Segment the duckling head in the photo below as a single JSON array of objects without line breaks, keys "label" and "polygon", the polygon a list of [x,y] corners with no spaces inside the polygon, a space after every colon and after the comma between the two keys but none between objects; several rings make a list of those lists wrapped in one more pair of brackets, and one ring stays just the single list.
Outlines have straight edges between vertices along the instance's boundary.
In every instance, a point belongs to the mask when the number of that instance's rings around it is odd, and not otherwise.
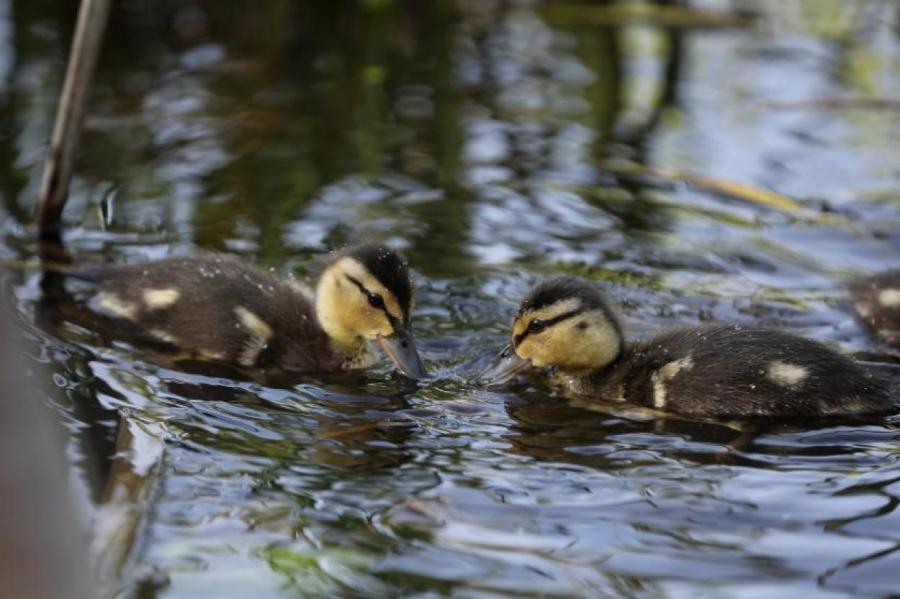
[{"label": "duckling head", "polygon": [[411,378],[424,378],[427,374],[415,347],[410,326],[413,290],[407,265],[399,255],[387,246],[376,244],[365,244],[349,248],[337,254],[321,275],[316,292],[316,311],[319,322],[339,350],[354,356],[370,341],[377,343],[403,374]]},{"label": "duckling head", "polygon": [[571,277],[561,277],[546,281],[536,286],[522,302],[513,323],[511,344],[500,354],[497,361],[480,377],[494,384],[504,383],[520,371],[531,366],[542,368],[554,367],[563,372],[576,373],[603,369],[615,361],[623,351],[624,341],[619,323],[607,304],[602,292],[589,282]]}]

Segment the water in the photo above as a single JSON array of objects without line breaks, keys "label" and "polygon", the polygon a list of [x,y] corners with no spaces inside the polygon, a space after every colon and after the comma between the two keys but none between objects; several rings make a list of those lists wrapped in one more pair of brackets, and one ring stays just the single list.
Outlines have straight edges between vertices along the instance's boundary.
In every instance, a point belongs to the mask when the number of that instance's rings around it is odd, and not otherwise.
[{"label": "water", "polygon": [[[573,273],[599,280],[619,307],[632,339],[672,325],[721,320],[768,325],[824,341],[896,375],[898,359],[863,333],[846,307],[843,285],[849,276],[899,265],[900,111],[809,106],[808,100],[900,96],[900,16],[894,3],[822,1],[737,3],[760,14],[753,27],[663,28],[650,24],[587,25],[529,3],[368,1],[356,3],[153,3],[134,0],[117,4],[104,50],[66,215],[69,247],[84,256],[132,262],[205,249],[228,251],[296,276],[314,278],[329,249],[360,238],[384,239],[404,251],[417,275],[416,331],[421,351],[437,378],[419,388],[403,382],[384,363],[367,373],[279,382],[175,371],[136,348],[110,343],[72,325],[29,327],[29,347],[47,401],[68,432],[74,485],[85,521],[96,523],[104,577],[144,578],[145,593],[161,597],[412,596],[858,597],[887,595],[900,587],[900,435],[895,422],[795,427],[767,431],[745,450],[727,451],[739,433],[723,425],[648,417],[631,409],[573,405],[532,386],[499,392],[479,389],[467,377],[504,342],[515,306],[531,284],[550,273]],[[0,2],[0,191],[6,212],[0,258],[33,260],[31,216],[73,19],[71,2]],[[655,174],[629,175],[620,169],[634,164],[742,183],[790,197],[801,209],[782,210]],[[34,269],[6,275],[27,320],[35,320],[41,290]],[[702,4],[728,11],[730,2]]]}]

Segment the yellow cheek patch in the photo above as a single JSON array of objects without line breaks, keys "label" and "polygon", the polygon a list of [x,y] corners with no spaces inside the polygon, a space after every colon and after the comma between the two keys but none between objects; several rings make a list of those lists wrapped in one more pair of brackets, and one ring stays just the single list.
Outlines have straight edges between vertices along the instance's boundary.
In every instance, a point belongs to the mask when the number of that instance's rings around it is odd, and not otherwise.
[{"label": "yellow cheek patch", "polygon": [[369,305],[365,297],[360,294],[360,300],[354,299],[352,303],[342,304],[338,311],[340,318],[347,328],[359,332],[365,336],[381,335],[386,336],[393,334],[393,328],[384,312]]},{"label": "yellow cheek patch", "polygon": [[[601,310],[593,310],[560,321],[541,332],[527,335],[514,350],[519,357],[530,360],[535,367],[557,366],[563,370],[576,371],[603,368],[615,360],[618,356],[622,346],[621,334],[612,320]],[[568,310],[556,311],[556,315],[563,314]]]},{"label": "yellow cheek patch", "polygon": [[534,347],[536,342],[534,337],[528,337],[523,340],[514,350],[519,357],[525,359],[531,359],[534,351]]},{"label": "yellow cheek patch", "polygon": [[577,340],[567,334],[568,327],[557,326],[551,327],[542,332],[528,336],[516,347],[516,352],[521,358],[530,360],[535,367],[559,366],[564,367],[571,364],[573,357],[584,352],[585,348],[579,347],[577,351],[573,351],[574,347],[578,346]]}]

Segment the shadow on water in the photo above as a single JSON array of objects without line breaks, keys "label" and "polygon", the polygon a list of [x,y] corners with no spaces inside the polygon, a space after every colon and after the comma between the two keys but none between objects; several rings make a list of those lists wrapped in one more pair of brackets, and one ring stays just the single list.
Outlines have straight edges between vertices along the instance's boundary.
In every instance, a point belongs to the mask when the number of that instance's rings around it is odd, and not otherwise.
[{"label": "shadow on water", "polygon": [[[81,305],[78,284],[52,290],[33,269],[11,269],[2,276],[28,326],[28,359],[46,368],[45,396],[69,431],[74,484],[100,532],[93,551],[106,586],[137,585],[148,597],[365,595],[620,596],[742,595],[873,596],[896,592],[900,521],[897,420],[809,424],[759,430],[748,436],[730,426],[653,415],[616,406],[576,405],[535,386],[481,390],[469,380],[477,365],[504,342],[515,305],[533,282],[554,273],[570,273],[598,280],[619,308],[629,338],[642,338],[669,326],[715,321],[761,324],[820,339],[894,376],[897,360],[853,321],[843,286],[851,275],[897,266],[900,119],[895,109],[835,108],[819,99],[892,98],[900,94],[896,5],[877,2],[665,2],[645,11],[642,3],[366,0],[357,2],[116,2],[66,212],[68,248],[80,259],[133,262],[204,250],[224,250],[301,279],[313,279],[333,247],[361,238],[387,240],[405,253],[417,275],[415,334],[434,379],[409,385],[382,363],[366,373],[302,376],[239,372],[182,362],[119,335]],[[0,260],[34,262],[31,214],[74,17],[71,2],[0,2],[0,203]]]}]

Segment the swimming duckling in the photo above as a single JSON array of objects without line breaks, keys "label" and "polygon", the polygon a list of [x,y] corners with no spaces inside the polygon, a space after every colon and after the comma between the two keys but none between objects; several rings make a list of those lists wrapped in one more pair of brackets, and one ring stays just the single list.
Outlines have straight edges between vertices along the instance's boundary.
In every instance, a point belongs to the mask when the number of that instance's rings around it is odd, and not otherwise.
[{"label": "swimming duckling", "polygon": [[696,417],[731,418],[797,418],[848,415],[885,414],[893,409],[884,386],[851,360],[814,341],[775,331],[732,325],[700,326],[671,331],[646,342],[626,346],[619,322],[598,288],[580,279],[566,277],[550,280],[535,287],[522,303],[513,324],[512,342],[493,367],[481,377],[502,383],[529,366],[558,369],[560,383],[569,393],[606,400],[627,402]]},{"label": "swimming duckling", "polygon": [[388,246],[370,244],[353,247],[337,254],[321,274],[315,296],[295,283],[282,279],[232,256],[218,254],[171,258],[151,263],[102,267],[83,276],[99,283],[88,305],[96,312],[115,320],[118,331],[193,358],[247,367],[274,367],[294,371],[327,371],[369,367],[375,360],[368,343],[375,341],[403,374],[413,379],[427,376],[413,341],[410,324],[413,290],[406,262]]},{"label": "swimming duckling", "polygon": [[876,334],[879,338],[895,347],[900,348],[900,269],[881,273],[860,279],[851,283],[850,289],[853,300],[853,306],[861,321]]}]

